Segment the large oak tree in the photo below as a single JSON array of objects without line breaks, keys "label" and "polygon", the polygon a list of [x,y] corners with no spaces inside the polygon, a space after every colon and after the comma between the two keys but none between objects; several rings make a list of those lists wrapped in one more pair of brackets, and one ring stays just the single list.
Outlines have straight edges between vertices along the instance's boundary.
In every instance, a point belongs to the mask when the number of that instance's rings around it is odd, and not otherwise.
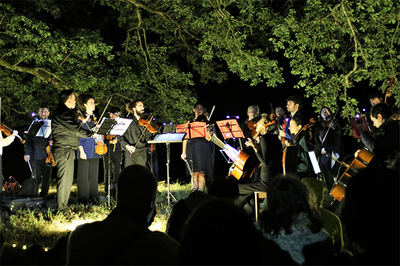
[{"label": "large oak tree", "polygon": [[148,106],[160,120],[182,122],[190,115],[192,107],[196,100],[194,88],[217,82],[222,83],[234,74],[249,84],[250,89],[257,85],[257,93],[268,94],[277,88],[283,88],[295,79],[295,87],[307,97],[312,98],[312,105],[317,111],[323,104],[339,111],[343,118],[354,115],[358,107],[358,101],[350,92],[357,86],[370,86],[384,93],[391,77],[395,82],[392,91],[393,98],[399,106],[400,86],[398,82],[400,65],[399,43],[400,5],[398,1],[386,0],[341,1],[325,0],[302,1],[252,0],[168,0],[72,1],[39,0],[35,1],[12,1],[0,3],[0,88],[3,117],[17,125],[25,124],[30,112],[43,103],[53,107],[57,104],[56,96],[59,90],[72,88],[80,92],[90,92],[96,96],[102,110],[110,96],[114,96],[111,105],[123,108],[124,104],[133,99],[145,99]]}]

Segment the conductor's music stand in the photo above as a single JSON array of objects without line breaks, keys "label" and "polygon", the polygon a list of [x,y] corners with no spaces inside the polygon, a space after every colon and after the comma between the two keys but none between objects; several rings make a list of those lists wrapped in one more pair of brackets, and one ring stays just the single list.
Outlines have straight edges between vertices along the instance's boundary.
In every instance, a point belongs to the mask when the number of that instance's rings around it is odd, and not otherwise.
[{"label": "conductor's music stand", "polygon": [[[132,121],[131,119],[115,118],[117,119],[107,118],[105,117],[100,121],[98,130],[96,132],[97,134],[106,135],[122,136],[125,132]],[[107,174],[108,184],[107,199],[108,205],[110,208],[110,199],[111,195],[110,194],[111,184],[110,163],[110,159],[111,155],[109,153],[108,160],[108,169]]]},{"label": "conductor's music stand", "polygon": [[175,197],[170,193],[170,178],[169,174],[170,154],[170,143],[181,143],[185,137],[186,133],[165,133],[161,134],[157,134],[154,138],[153,140],[148,141],[148,143],[152,144],[152,143],[156,144],[161,143],[165,143],[166,145],[167,163],[166,161],[167,171],[167,193],[168,207],[170,207],[170,197],[171,197],[176,201]]}]

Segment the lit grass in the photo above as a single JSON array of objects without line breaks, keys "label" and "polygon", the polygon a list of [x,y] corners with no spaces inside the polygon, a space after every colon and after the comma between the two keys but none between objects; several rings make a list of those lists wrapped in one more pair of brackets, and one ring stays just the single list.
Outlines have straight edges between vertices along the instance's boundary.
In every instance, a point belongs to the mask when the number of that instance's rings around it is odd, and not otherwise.
[{"label": "lit grass", "polygon": [[[4,241],[4,245],[13,245],[19,247],[25,246],[39,245],[45,248],[52,248],[60,238],[66,235],[73,230],[79,225],[84,223],[103,220],[111,211],[116,206],[113,200],[110,207],[108,206],[104,190],[104,185],[100,185],[99,189],[102,196],[99,205],[88,206],[81,204],[70,204],[70,209],[66,212],[58,212],[53,209],[41,209],[37,208],[31,209],[24,208],[15,210],[12,212],[2,212],[1,216],[0,227],[1,236]],[[190,192],[191,188],[190,184],[170,183],[170,190],[171,194],[170,201],[170,206],[168,206],[167,193],[168,190],[165,182],[159,182],[158,187],[158,193],[156,201],[156,207],[157,213],[153,223],[150,227],[151,230],[156,230],[165,232],[168,218],[169,218],[174,201],[173,199],[179,200],[186,197]],[[71,198],[76,197],[76,185],[72,186]],[[56,191],[55,187],[51,187],[49,193],[54,195]]]}]

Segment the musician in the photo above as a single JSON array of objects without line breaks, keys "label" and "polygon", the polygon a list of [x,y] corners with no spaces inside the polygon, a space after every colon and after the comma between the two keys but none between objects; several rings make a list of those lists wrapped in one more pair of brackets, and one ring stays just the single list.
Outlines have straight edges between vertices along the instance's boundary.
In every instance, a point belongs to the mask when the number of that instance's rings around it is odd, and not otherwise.
[{"label": "musician", "polygon": [[[253,148],[258,159],[261,165],[260,176],[260,180],[255,182],[244,184],[239,184],[239,204],[244,205],[247,201],[252,198],[254,191],[266,191],[268,186],[274,177],[282,173],[282,147],[281,143],[274,133],[273,127],[269,128],[263,127],[264,121],[260,119],[256,127],[256,132],[259,133],[257,140],[253,140],[252,138],[248,138],[245,145]],[[255,141],[260,144],[256,146]]]},{"label": "musician", "polygon": [[310,177],[311,175],[311,167],[310,169],[311,164],[309,160],[309,154],[308,156],[309,149],[307,141],[306,132],[302,129],[305,125],[304,121],[301,116],[295,116],[290,119],[289,125],[289,129],[292,135],[291,141],[286,140],[285,145],[287,148],[292,147],[296,148],[292,150],[296,152],[297,163],[296,161],[297,168],[296,166],[296,173],[299,178]]},{"label": "musician", "polygon": [[[1,196],[2,186],[3,188],[4,179],[2,165],[2,161],[3,147],[5,147],[9,145],[14,141],[15,137],[16,136],[18,135],[18,131],[14,130],[11,132],[13,133],[8,136],[4,138],[3,137],[2,133],[0,133],[0,186],[1,184],[0,191],[0,196]],[[1,200],[1,197],[0,198]]]},{"label": "musician", "polygon": [[338,165],[332,159],[325,155],[334,156],[339,160],[344,153],[342,141],[341,137],[342,131],[341,127],[338,122],[334,117],[331,110],[327,107],[322,107],[320,111],[320,115],[317,123],[315,128],[314,137],[315,145],[314,150],[318,159],[321,173],[326,184],[329,189],[333,186],[335,174],[338,170]]},{"label": "musician", "polygon": [[90,131],[81,127],[76,115],[76,95],[74,91],[70,90],[62,90],[59,95],[59,105],[54,114],[52,122],[53,144],[53,155],[56,163],[57,173],[57,202],[59,210],[65,210],[67,207],[73,181],[75,152],[78,148],[80,141],[80,137],[90,137],[94,134]]},{"label": "musician", "polygon": [[[215,147],[213,143],[208,141],[204,138],[193,138],[188,140],[184,140],[183,142],[181,158],[188,161],[191,167],[192,173],[191,180],[192,190],[197,190],[204,191],[206,184],[206,178],[211,182],[210,178],[213,178],[214,172],[214,167]],[[208,116],[205,112],[204,106],[198,102],[193,108],[194,116],[189,122],[208,122]]]},{"label": "musician", "polygon": [[379,93],[375,91],[374,91],[369,94],[369,99],[371,107],[373,107],[378,104],[383,102],[383,99]]},{"label": "musician", "polygon": [[[77,182],[78,202],[84,203],[95,202],[98,195],[98,186],[99,164],[102,153],[96,153],[96,145],[103,145],[102,136],[96,134],[92,137],[88,138],[80,138],[78,149],[76,152],[77,162]],[[78,98],[78,104],[82,113],[80,117],[81,122],[80,125],[83,129],[90,130],[96,126],[97,122],[94,112],[95,108],[95,100],[93,96],[89,94],[81,94]]]},{"label": "musician", "polygon": [[[300,110],[302,106],[303,103],[301,97],[295,95],[293,96],[289,96],[286,100],[287,104],[286,106],[288,113],[289,111],[289,116],[287,120],[287,125],[291,124],[290,123],[290,120],[296,117],[300,117],[302,121],[305,118]],[[290,131],[290,127],[286,125],[285,130],[280,129],[282,130],[279,131],[279,136],[288,140],[290,140],[293,136],[293,132]]]},{"label": "musician", "polygon": [[[52,144],[51,136],[49,134],[46,138],[45,133],[46,128],[43,125],[42,120],[49,118],[50,112],[48,107],[43,106],[39,108],[38,113],[40,120],[33,121],[26,137],[25,142],[25,152],[24,159],[26,162],[31,164],[32,170],[37,182],[37,185],[41,184],[40,189],[41,187],[39,196],[46,197],[49,189],[52,170],[52,166],[46,163],[46,159],[48,155],[46,149],[47,146],[51,146]],[[36,136],[39,131],[41,131],[41,136]],[[35,128],[37,130],[30,131]],[[36,190],[35,194],[38,192]]]},{"label": "musician", "polygon": [[253,134],[255,134],[256,125],[257,123],[260,119],[260,110],[259,106],[255,105],[252,105],[247,108],[247,118],[240,126],[246,139],[248,138],[252,138]]},{"label": "musician", "polygon": [[370,113],[370,118],[377,129],[372,134],[366,131],[361,133],[361,141],[374,155],[373,161],[368,165],[373,166],[386,167],[390,167],[396,157],[400,151],[400,121],[391,119],[392,114],[392,110],[387,104],[383,103],[379,103],[373,107]]},{"label": "musician", "polygon": [[[115,194],[115,190],[118,179],[119,174],[121,170],[122,154],[121,145],[118,140],[117,136],[107,136],[105,139],[106,146],[107,144],[108,152],[104,156],[103,165],[104,163],[104,174],[105,192],[108,193],[108,188],[109,182],[108,184],[109,177],[108,179],[108,174],[110,174],[111,187],[110,188],[112,194]],[[115,119],[120,117],[120,109],[111,107],[108,113],[109,118]]]},{"label": "musician", "polygon": [[129,112],[133,114],[132,120],[133,120],[123,135],[119,139],[123,152],[124,156],[124,167],[135,164],[139,164],[148,168],[151,169],[149,158],[149,151],[150,145],[146,142],[151,139],[152,134],[143,126],[139,124],[139,118],[145,119],[145,107],[143,101],[137,100],[129,104]]}]

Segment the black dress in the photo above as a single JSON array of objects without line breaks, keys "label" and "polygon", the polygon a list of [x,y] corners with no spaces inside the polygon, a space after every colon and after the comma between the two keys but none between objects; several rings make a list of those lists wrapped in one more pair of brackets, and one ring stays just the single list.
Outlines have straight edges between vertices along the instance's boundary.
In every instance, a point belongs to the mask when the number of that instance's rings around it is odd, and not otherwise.
[{"label": "black dress", "polygon": [[[187,159],[191,167],[193,172],[197,172],[204,173],[207,178],[212,178],[214,175],[214,165],[215,151],[215,147],[214,143],[208,141],[204,138],[194,138],[188,140],[186,148]],[[197,119],[196,122],[205,122],[201,119]],[[201,116],[198,117],[201,118]],[[195,121],[190,121],[193,122]]]}]

